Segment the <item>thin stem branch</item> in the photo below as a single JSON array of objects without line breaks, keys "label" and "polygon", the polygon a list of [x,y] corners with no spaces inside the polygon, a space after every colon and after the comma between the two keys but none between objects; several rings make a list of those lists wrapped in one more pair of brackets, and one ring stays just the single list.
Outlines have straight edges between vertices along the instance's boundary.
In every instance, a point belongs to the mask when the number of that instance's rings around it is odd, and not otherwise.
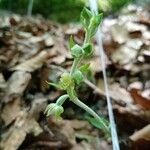
[{"label": "thin stem branch", "polygon": [[84,44],[87,43],[88,39],[88,37],[87,30],[85,34]]},{"label": "thin stem branch", "polygon": [[71,101],[81,108],[83,109],[91,115],[97,120],[101,122],[103,126],[105,131],[108,132],[109,129],[108,128],[104,122],[102,120],[97,113],[96,113],[89,107],[77,98],[75,100],[71,100]]},{"label": "thin stem branch", "polygon": [[56,102],[58,105],[62,106],[63,104],[67,99],[68,97],[69,99],[69,95],[68,94],[64,94],[66,95],[62,95],[61,98],[60,96]]},{"label": "thin stem branch", "polygon": [[75,71],[77,67],[80,60],[81,59],[77,58],[75,59],[74,59],[72,67],[70,72],[70,76],[71,74],[72,76]]},{"label": "thin stem branch", "polygon": [[[72,76],[75,71],[79,63],[82,59],[84,57],[82,57],[74,59],[72,67],[70,72],[70,76],[71,74]],[[89,42],[90,38],[89,39],[89,34],[86,30],[84,42],[83,45],[84,45]]]}]

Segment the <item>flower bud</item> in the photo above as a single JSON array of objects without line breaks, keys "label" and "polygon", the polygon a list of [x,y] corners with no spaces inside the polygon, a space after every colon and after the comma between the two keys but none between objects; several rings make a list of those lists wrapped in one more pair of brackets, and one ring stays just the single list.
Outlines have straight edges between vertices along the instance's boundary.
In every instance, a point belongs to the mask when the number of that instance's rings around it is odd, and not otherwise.
[{"label": "flower bud", "polygon": [[56,104],[56,103],[52,103],[48,105],[44,113],[48,114],[47,115],[47,116],[52,115],[54,115],[56,119],[59,119],[61,114],[64,112],[64,108],[61,106]]},{"label": "flower bud", "polygon": [[74,87],[74,81],[72,77],[71,78],[70,74],[66,73],[63,73],[61,76],[59,85],[60,85],[63,90],[66,90],[71,87]]},{"label": "flower bud", "polygon": [[84,52],[82,48],[81,46],[80,48],[80,46],[76,44],[77,45],[74,45],[71,49],[71,53],[74,58],[78,58],[82,56]]}]

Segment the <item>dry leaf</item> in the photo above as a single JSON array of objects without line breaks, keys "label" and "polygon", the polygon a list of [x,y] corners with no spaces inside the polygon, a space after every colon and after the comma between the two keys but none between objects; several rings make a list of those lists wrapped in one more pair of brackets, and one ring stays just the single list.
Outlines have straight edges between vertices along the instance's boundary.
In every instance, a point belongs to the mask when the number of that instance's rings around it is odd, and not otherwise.
[{"label": "dry leaf", "polygon": [[119,43],[120,44],[124,43],[125,42],[129,39],[129,35],[127,30],[124,25],[124,24],[121,25],[117,23],[115,24],[111,27],[111,30],[114,41]]},{"label": "dry leaf", "polygon": [[23,71],[15,71],[12,75],[7,82],[7,87],[8,85],[7,89],[7,93],[11,94],[15,94],[13,93],[17,94],[22,95],[26,88],[28,84],[31,79],[31,74]]},{"label": "dry leaf", "polygon": [[2,100],[4,101],[2,102],[6,102],[5,103],[10,101],[17,96],[21,96],[24,92],[26,89],[26,88],[28,85],[31,78],[31,74],[23,71],[15,71],[8,80],[7,83],[7,85],[5,91],[6,91],[4,96]]},{"label": "dry leaf", "polygon": [[94,147],[92,145],[85,141],[84,141],[80,142],[81,143],[74,145],[76,146],[72,146],[74,147],[70,149],[73,150],[94,150]]},{"label": "dry leaf", "polygon": [[16,99],[8,103],[7,104],[3,109],[1,116],[1,117],[3,120],[5,124],[6,127],[8,125],[17,118],[21,111],[21,99],[20,98],[16,98]]},{"label": "dry leaf", "polygon": [[56,64],[60,65],[65,62],[65,58],[66,60],[65,56],[61,55],[60,56],[54,57],[51,61],[55,63]]},{"label": "dry leaf", "polygon": [[36,136],[42,132],[43,131],[37,122],[32,118],[27,117],[27,113],[23,111],[19,113],[21,114],[17,117],[17,118],[13,126],[11,126],[9,130],[3,134],[2,139],[0,144],[0,148],[4,150],[17,150],[24,140],[27,134],[28,133],[32,133]]},{"label": "dry leaf", "polygon": [[5,89],[6,87],[6,82],[2,73],[0,73],[0,89]]},{"label": "dry leaf", "polygon": [[95,131],[97,130],[93,130],[89,123],[85,121],[73,120],[61,120],[58,122],[57,122],[54,120],[50,120],[51,122],[50,121],[50,126],[54,125],[55,123],[56,128],[55,126],[55,130],[57,129],[62,134],[66,137],[67,137],[69,143],[74,146],[74,145],[78,144],[76,142],[76,134],[79,134],[94,135],[90,137],[94,137],[94,138],[98,136],[98,132]]},{"label": "dry leaf", "polygon": [[51,36],[49,36],[44,42],[46,47],[50,47],[54,45],[54,42]]},{"label": "dry leaf", "polygon": [[120,100],[120,104],[123,103],[127,105],[127,106],[132,104],[133,102],[133,100],[128,91],[120,86],[120,85],[116,83],[115,85],[115,83],[111,85],[110,88],[110,93],[112,97],[114,100],[118,100],[118,103]]},{"label": "dry leaf", "polygon": [[138,105],[142,106],[142,108],[146,109],[150,109],[150,99],[148,99],[142,96],[139,90],[134,88],[133,87],[130,91],[130,93],[134,100],[136,104],[140,104]]},{"label": "dry leaf", "polygon": [[37,56],[36,56],[18,65],[10,69],[13,70],[18,70],[32,72],[40,68],[48,57],[48,53],[45,51],[40,52]]},{"label": "dry leaf", "polygon": [[[131,97],[129,92],[125,89],[121,87],[118,83],[114,83],[110,85],[109,86],[109,90],[111,98],[117,103],[119,103],[121,105],[126,105],[128,106],[132,104],[133,102],[133,101],[132,97]],[[105,91],[104,86],[104,82],[103,80],[99,80],[98,82],[98,86],[104,93]]]},{"label": "dry leaf", "polygon": [[130,138],[132,141],[136,141],[140,139],[144,139],[150,141],[150,124],[141,129],[137,131],[132,135],[131,134]]},{"label": "dry leaf", "polygon": [[124,45],[122,45],[117,49],[116,50],[112,55],[111,57],[113,61],[113,62],[118,63],[121,65],[125,65],[126,64],[134,62],[133,61],[133,59],[134,61],[137,55],[138,50],[137,52],[137,50],[127,46],[125,43]]}]

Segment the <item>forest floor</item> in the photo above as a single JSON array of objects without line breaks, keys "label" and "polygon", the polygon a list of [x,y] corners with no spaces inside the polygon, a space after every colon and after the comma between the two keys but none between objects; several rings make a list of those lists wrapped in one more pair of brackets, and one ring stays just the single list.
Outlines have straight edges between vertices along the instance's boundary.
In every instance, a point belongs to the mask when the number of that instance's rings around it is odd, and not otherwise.
[{"label": "forest floor", "polygon": [[[69,24],[63,25],[46,20],[41,17],[24,17],[15,15],[0,16],[0,134],[0,149],[5,150],[59,150],[111,150],[112,148],[110,140],[105,139],[101,130],[91,125],[88,121],[89,115],[79,108],[75,106],[69,101],[64,104],[65,111],[62,116],[63,120],[56,121],[52,116],[48,117],[43,113],[48,103],[54,102],[63,92],[55,89],[47,84],[46,81],[57,82],[64,69],[69,70],[72,63],[72,58],[68,46],[69,35],[73,35],[75,41],[81,45],[85,33],[79,24]],[[107,72],[110,94],[115,117],[121,150],[148,150],[150,146],[150,65],[150,10],[140,8],[133,6],[129,6],[117,16],[112,18],[104,18],[102,28],[104,48],[107,55],[106,60]],[[95,51],[92,58],[85,60],[91,62],[92,72],[86,81],[77,89],[79,97],[89,106],[95,110],[99,114],[108,119],[107,105],[100,62],[99,51],[96,41],[92,40],[95,45]]]}]

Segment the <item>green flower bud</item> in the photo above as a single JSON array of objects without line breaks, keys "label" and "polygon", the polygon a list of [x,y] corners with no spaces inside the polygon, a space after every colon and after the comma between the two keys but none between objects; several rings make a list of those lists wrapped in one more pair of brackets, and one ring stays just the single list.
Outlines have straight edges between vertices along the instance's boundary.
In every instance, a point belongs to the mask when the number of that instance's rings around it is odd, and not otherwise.
[{"label": "green flower bud", "polygon": [[76,83],[79,84],[82,80],[83,82],[83,77],[84,79],[82,72],[80,70],[76,70],[73,75],[73,77]]},{"label": "green flower bud", "polygon": [[71,53],[74,58],[78,58],[82,56],[84,52],[82,48],[81,46],[80,48],[80,46],[76,44],[77,45],[74,45],[71,49]]},{"label": "green flower bud", "polygon": [[66,90],[71,87],[74,87],[74,81],[70,74],[67,73],[63,73],[61,76],[59,84],[62,89],[65,90]]},{"label": "green flower bud", "polygon": [[83,73],[87,73],[90,69],[90,64],[85,64],[83,65],[78,69]]},{"label": "green flower bud", "polygon": [[47,115],[47,116],[52,115],[54,115],[56,119],[59,119],[61,114],[64,112],[64,108],[61,106],[56,104],[56,103],[52,103],[48,105],[44,113],[48,114]]}]

